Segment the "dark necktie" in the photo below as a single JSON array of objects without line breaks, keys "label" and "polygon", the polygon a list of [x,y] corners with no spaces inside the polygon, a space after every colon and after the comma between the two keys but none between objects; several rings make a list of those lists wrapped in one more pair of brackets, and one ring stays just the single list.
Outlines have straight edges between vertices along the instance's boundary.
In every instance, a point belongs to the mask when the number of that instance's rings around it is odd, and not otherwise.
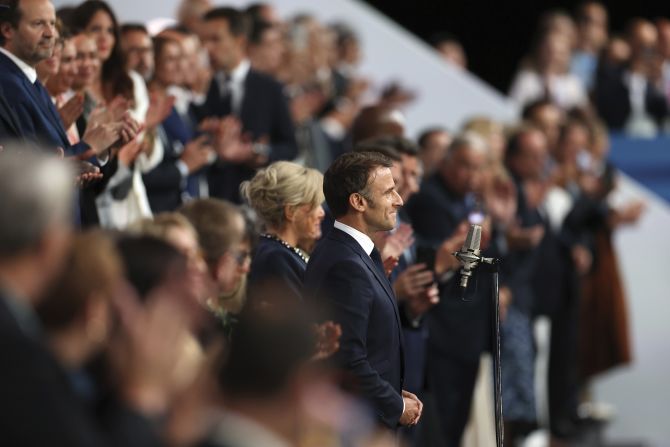
[{"label": "dark necktie", "polygon": [[231,78],[229,74],[224,74],[222,77],[222,82],[219,83],[220,87],[220,93],[219,116],[225,116],[229,115],[233,112],[232,105],[232,85]]},{"label": "dark necktie", "polygon": [[386,277],[386,273],[384,267],[381,257],[381,256],[377,248],[373,248],[372,252],[370,253],[370,257],[375,265],[383,276]]},{"label": "dark necktie", "polygon": [[38,93],[38,95],[44,103],[44,107],[49,107],[50,104],[53,104],[51,100],[51,97],[42,84],[39,80],[36,80],[34,84],[33,84]]}]

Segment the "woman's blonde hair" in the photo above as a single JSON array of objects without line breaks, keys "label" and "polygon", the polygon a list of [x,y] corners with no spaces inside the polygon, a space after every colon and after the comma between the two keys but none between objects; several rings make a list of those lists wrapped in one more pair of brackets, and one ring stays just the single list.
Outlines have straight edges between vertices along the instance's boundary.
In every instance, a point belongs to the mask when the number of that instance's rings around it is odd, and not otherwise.
[{"label": "woman's blonde hair", "polygon": [[280,229],[285,223],[285,206],[295,207],[303,205],[319,206],[324,201],[323,186],[323,175],[317,170],[301,166],[295,163],[284,161],[278,161],[261,170],[249,181],[242,183],[241,192],[249,204],[258,214],[265,224]]}]

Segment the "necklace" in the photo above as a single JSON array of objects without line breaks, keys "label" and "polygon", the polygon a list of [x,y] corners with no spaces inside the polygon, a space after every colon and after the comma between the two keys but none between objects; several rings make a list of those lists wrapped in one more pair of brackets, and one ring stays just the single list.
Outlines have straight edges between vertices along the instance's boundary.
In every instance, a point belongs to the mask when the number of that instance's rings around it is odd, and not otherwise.
[{"label": "necklace", "polygon": [[296,247],[292,246],[277,236],[273,234],[266,233],[261,235],[261,237],[272,240],[276,241],[289,250],[295,253],[299,257],[307,264],[309,259],[309,258],[303,251]]}]

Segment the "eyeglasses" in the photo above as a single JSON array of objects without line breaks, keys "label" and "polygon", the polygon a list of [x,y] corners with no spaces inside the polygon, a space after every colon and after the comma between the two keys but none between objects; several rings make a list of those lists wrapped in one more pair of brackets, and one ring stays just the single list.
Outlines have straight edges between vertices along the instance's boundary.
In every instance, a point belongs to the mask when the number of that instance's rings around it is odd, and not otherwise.
[{"label": "eyeglasses", "polygon": [[227,253],[229,253],[231,257],[235,260],[237,264],[241,266],[245,264],[250,261],[251,257],[251,253],[247,250],[231,250]]}]

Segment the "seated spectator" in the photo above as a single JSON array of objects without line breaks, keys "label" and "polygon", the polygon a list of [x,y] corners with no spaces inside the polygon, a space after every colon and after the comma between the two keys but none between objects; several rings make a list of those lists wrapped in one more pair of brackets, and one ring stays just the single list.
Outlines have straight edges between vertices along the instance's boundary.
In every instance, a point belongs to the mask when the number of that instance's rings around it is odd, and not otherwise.
[{"label": "seated spectator", "polygon": [[254,253],[249,275],[249,287],[261,286],[271,280],[283,283],[299,300],[302,296],[303,279],[310,253],[315,243],[321,236],[321,222],[324,216],[324,211],[321,205],[324,200],[322,189],[323,177],[318,171],[288,162],[277,162],[258,172],[253,179],[242,184],[242,194],[264,223],[265,230]]}]

